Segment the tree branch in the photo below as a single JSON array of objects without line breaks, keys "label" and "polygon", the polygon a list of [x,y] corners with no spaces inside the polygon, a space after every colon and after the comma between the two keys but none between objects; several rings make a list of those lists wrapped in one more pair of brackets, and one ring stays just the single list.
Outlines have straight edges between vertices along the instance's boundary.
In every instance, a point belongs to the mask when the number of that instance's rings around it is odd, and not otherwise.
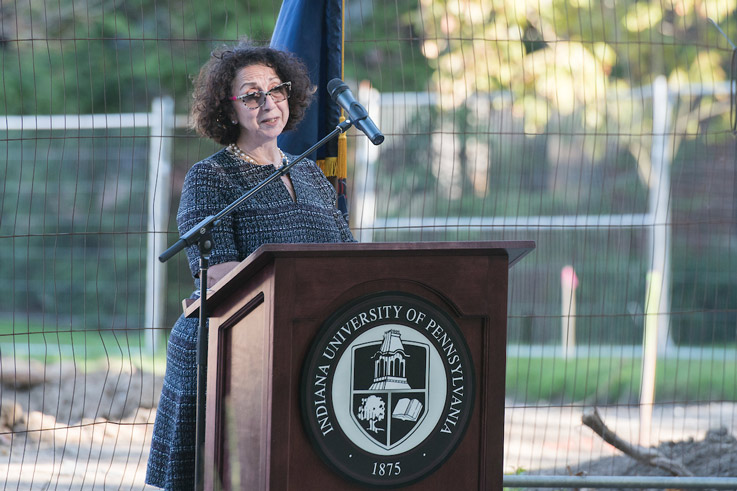
[{"label": "tree branch", "polygon": [[691,472],[681,464],[664,456],[659,452],[652,448],[648,449],[637,445],[633,445],[619,437],[605,425],[596,408],[591,412],[582,414],[582,420],[583,424],[589,427],[605,441],[627,455],[642,463],[659,468],[671,473],[674,476],[694,476]]}]

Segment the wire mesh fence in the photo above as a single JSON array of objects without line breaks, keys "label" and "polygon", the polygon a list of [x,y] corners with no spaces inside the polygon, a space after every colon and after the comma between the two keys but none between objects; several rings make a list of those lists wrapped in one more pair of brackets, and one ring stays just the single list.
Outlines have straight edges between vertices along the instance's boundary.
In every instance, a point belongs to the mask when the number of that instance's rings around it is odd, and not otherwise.
[{"label": "wire mesh fence", "polygon": [[[348,133],[351,230],[362,242],[534,239],[538,249],[510,272],[505,450],[505,472],[532,475],[649,475],[656,471],[626,460],[581,422],[583,413],[597,407],[608,426],[629,443],[659,447],[703,477],[737,476],[737,370],[737,172],[735,168],[733,52],[729,43],[737,28],[734,2],[516,2],[397,0],[391,2],[345,1],[345,78],[388,138],[380,147],[371,146],[360,133]],[[142,488],[163,367],[166,334],[194,286],[183,256],[171,262],[152,281],[150,244],[165,246],[177,239],[175,215],[184,174],[193,163],[218,149],[186,128],[191,80],[214,47],[245,37],[267,43],[282,3],[126,2],[104,0],[7,3],[0,5],[0,55],[3,115],[0,119],[0,359],[1,363],[0,480],[6,488]],[[657,333],[655,374],[644,373],[649,333]],[[161,100],[173,100],[171,130],[162,129]],[[166,199],[164,216],[152,221],[152,201]],[[652,378],[653,398],[643,399],[643,388]],[[724,37],[708,23],[710,18],[723,28]]]}]

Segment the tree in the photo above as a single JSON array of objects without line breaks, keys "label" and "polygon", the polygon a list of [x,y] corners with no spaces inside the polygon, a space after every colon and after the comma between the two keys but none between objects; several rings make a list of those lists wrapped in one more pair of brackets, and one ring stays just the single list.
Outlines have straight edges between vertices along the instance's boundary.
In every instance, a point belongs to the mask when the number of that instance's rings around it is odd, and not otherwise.
[{"label": "tree", "polygon": [[368,430],[377,433],[384,429],[376,427],[376,421],[383,421],[385,417],[385,403],[383,399],[378,396],[372,395],[362,399],[362,403],[358,411],[358,417],[360,420],[369,422],[369,426]]},{"label": "tree", "polygon": [[[502,91],[513,93],[513,112],[523,118],[525,133],[570,134],[552,139],[577,139],[576,134],[611,132],[618,135],[637,161],[642,179],[650,175],[649,155],[641,150],[649,145],[651,118],[643,97],[628,100],[616,95],[651,84],[661,74],[675,87],[691,84],[706,84],[725,79],[731,56],[726,43],[708,22],[709,17],[723,26],[728,34],[737,28],[733,15],[737,7],[737,0],[689,0],[674,2],[651,0],[545,2],[518,0],[420,0],[414,19],[416,29],[423,34],[422,52],[434,67],[433,84],[446,105],[460,106],[472,93]],[[720,113],[724,120],[728,101],[696,96],[677,106],[674,121],[677,135],[690,132],[703,120]],[[604,145],[591,145],[592,139],[580,139],[580,147],[595,161],[608,151]]]},{"label": "tree", "polygon": [[151,99],[163,94],[173,95],[181,107],[187,107],[190,81],[215,46],[245,37],[264,43],[270,38],[279,8],[279,2],[253,4],[249,2],[191,2],[128,0],[99,0],[95,2],[51,2],[33,1],[22,4],[4,2],[0,8],[0,63],[4,96],[0,101],[5,114],[102,113],[148,111]]}]

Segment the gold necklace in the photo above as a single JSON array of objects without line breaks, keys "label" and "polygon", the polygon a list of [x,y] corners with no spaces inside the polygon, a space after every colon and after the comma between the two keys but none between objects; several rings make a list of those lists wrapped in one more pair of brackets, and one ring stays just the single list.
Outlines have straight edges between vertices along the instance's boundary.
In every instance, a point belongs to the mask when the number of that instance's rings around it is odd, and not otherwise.
[{"label": "gold necklace", "polygon": [[[233,155],[238,158],[254,165],[262,165],[252,157],[245,152],[235,143],[231,143],[225,148]],[[279,151],[281,156],[281,160],[278,165],[270,164],[278,168],[284,162],[288,163],[288,160],[286,156],[283,151],[279,147]]]}]

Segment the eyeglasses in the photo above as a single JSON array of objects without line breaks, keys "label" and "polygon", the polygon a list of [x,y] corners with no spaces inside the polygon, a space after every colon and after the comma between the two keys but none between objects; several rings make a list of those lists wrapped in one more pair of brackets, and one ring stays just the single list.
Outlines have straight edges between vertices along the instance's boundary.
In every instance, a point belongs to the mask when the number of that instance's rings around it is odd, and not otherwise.
[{"label": "eyeglasses", "polygon": [[260,107],[265,103],[266,97],[270,95],[275,103],[281,102],[290,97],[291,89],[291,82],[288,81],[275,86],[268,91],[264,92],[260,90],[256,91],[252,91],[239,96],[234,96],[229,99],[234,100],[241,100],[245,106],[250,109],[256,109]]}]

